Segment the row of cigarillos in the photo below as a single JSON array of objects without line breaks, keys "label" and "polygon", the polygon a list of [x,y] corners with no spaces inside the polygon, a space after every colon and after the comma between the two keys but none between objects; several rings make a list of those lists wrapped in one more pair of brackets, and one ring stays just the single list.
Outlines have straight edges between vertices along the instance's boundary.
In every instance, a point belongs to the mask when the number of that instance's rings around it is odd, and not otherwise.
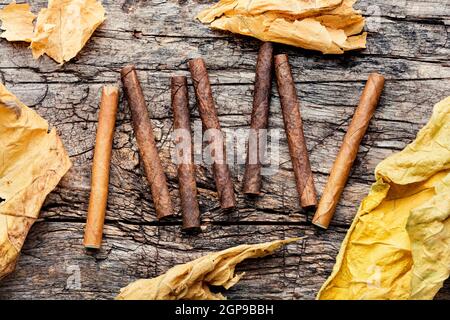
[{"label": "row of cigarillos", "polygon": [[318,206],[316,191],[305,140],[298,98],[287,55],[280,54],[273,57],[273,48],[271,43],[264,43],[260,49],[257,62],[251,128],[244,181],[243,192],[250,195],[258,195],[261,191],[261,165],[260,152],[249,146],[256,146],[258,150],[261,146],[259,130],[267,128],[270,100],[272,68],[274,64],[284,123],[300,204],[304,208],[317,208],[313,221],[313,224],[321,228],[327,229],[333,217],[358,152],[359,147],[375,111],[382,93],[385,81],[383,76],[373,72],[369,77],[357,108],[332,169]]},{"label": "row of cigarillos", "polygon": [[261,191],[261,168],[260,149],[262,145],[262,130],[267,128],[269,111],[271,87],[273,69],[275,66],[275,71],[280,98],[285,130],[287,137],[301,208],[309,208],[317,206],[317,198],[307,149],[304,135],[299,103],[295,86],[287,55],[283,54],[273,56],[273,47],[271,43],[263,43],[260,49],[257,62],[250,135],[248,146],[246,167],[244,176],[243,193],[250,195],[259,195]]},{"label": "row of cigarillos", "polygon": [[[102,92],[102,97],[100,109],[93,163],[90,200],[84,239],[84,246],[88,249],[99,249],[102,242],[103,228],[107,203],[109,176],[111,153],[118,102],[119,91],[118,87],[105,87]],[[152,126],[144,96],[134,65],[128,65],[121,70],[121,77],[131,113],[132,123],[141,159],[150,188],[158,220],[173,215],[173,208],[165,174],[159,157]]]},{"label": "row of cigarillos", "polygon": [[[183,221],[183,230],[195,230],[200,228],[200,212],[197,197],[197,192],[195,176],[195,168],[193,162],[193,149],[190,129],[189,102],[186,76],[174,76],[171,80],[171,92],[172,108],[174,117],[175,145],[183,145],[176,149],[177,166]],[[195,91],[200,117],[207,133],[208,142],[213,154],[213,172],[221,208],[227,210],[235,208],[236,202],[231,174],[226,159],[225,139],[222,133],[213,97],[207,69],[204,60],[200,58],[189,60],[189,67]]]},{"label": "row of cigarillos", "polygon": [[[300,204],[304,208],[317,207],[317,196],[305,140],[298,97],[287,54],[280,54],[273,57],[273,45],[265,42],[260,49],[257,63],[251,127],[243,189],[244,194],[257,195],[261,193],[261,172],[262,160],[260,156],[261,138],[260,131],[267,128],[270,100],[272,71],[275,70],[284,123]],[[384,86],[384,77],[375,73],[370,75],[356,111],[333,167],[312,223],[324,229],[328,228],[348,178],[359,147],[378,103]],[[91,192],[84,241],[85,248],[97,249],[101,246],[108,194],[109,175],[112,145],[119,97],[119,88],[112,86],[103,87],[92,172]],[[145,173],[150,187],[157,217],[161,219],[171,216],[174,212],[164,170],[159,157],[144,95],[134,65],[129,65],[121,69],[121,76],[132,117],[132,123]],[[189,65],[200,115],[203,125],[207,130],[214,129],[215,134],[208,138],[208,143],[214,145],[213,173],[222,210],[236,207],[236,202],[232,180],[226,158],[225,142],[215,106],[206,65],[202,58],[189,60]],[[174,76],[171,80],[171,94],[174,119],[174,129],[183,131],[183,135],[175,138],[175,143],[182,141],[188,145],[179,156],[186,159],[177,165],[181,203],[183,215],[183,230],[198,230],[200,226],[200,211],[198,202],[193,159],[193,149],[190,131],[189,101],[186,76]],[[250,145],[257,146],[256,151]]]},{"label": "row of cigarillos", "polygon": [[[115,87],[104,87],[102,94],[92,172],[91,191],[84,241],[84,246],[89,249],[99,249],[101,245],[107,202],[111,154],[118,103],[119,89]],[[150,188],[158,220],[171,216],[174,212],[164,170],[159,157],[152,126],[144,95],[134,65],[128,65],[121,70],[121,78],[131,113],[132,123],[141,159]],[[183,230],[198,230],[200,226],[200,212],[197,195],[190,128],[190,120],[188,102],[187,78],[183,76],[176,76],[171,78],[171,90],[172,106],[174,117],[174,128],[182,131],[186,134],[175,139],[186,139],[189,146],[180,157],[188,157],[187,161],[183,161],[177,164],[183,220]],[[202,59],[193,59],[189,63],[201,117],[204,126],[208,129],[214,129],[221,134],[212,136],[210,142],[220,149],[216,154],[213,165],[214,176],[222,209],[231,209],[235,207],[236,203],[231,175],[226,160],[225,141],[221,133],[221,129],[213,99],[212,92],[205,63]],[[222,160],[216,155],[222,155]]]}]

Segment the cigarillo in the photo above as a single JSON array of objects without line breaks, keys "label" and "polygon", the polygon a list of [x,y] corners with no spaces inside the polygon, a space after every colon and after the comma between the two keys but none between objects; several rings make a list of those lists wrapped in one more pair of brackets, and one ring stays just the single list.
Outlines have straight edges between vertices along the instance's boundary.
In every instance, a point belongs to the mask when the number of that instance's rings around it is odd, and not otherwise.
[{"label": "cigarillo", "polygon": [[84,247],[90,249],[98,249],[101,247],[107,204],[109,180],[111,156],[116,117],[118,106],[119,89],[114,86],[105,86],[102,91],[102,95],[98,121],[95,150],[92,169],[91,190],[87,219],[84,237]]},{"label": "cigarillo", "polygon": [[197,196],[197,190],[195,176],[195,169],[193,161],[193,148],[191,134],[188,91],[187,86],[187,78],[183,76],[176,76],[171,78],[171,96],[174,119],[175,139],[177,155],[177,166],[179,185],[183,222],[182,229],[186,231],[198,231],[200,228],[200,211]]},{"label": "cigarillo", "polygon": [[121,70],[122,80],[127,98],[129,107],[131,111],[132,123],[137,142],[138,147],[145,172],[151,191],[156,213],[159,220],[173,215],[173,208],[165,174],[159,157],[152,126],[145,99],[134,65],[130,65],[125,67]]},{"label": "cigarillo", "polygon": [[267,129],[270,103],[270,98],[272,83],[273,59],[273,45],[269,42],[263,43],[259,51],[256,69],[255,85],[253,103],[253,107],[251,119],[251,129],[249,139],[243,189],[244,194],[253,195],[260,195],[262,184],[261,173],[261,159],[263,143],[262,139],[264,138],[263,130]]},{"label": "cigarillo", "polygon": [[384,87],[385,80],[383,76],[373,72],[369,77],[359,103],[347,132],[345,136],[340,150],[333,166],[315,215],[313,219],[313,224],[324,229],[328,228],[332,219],[349,176],[353,164],[358,152],[360,144],[369,125],[370,121],[374,114]]},{"label": "cigarillo", "polygon": [[213,97],[206,65],[203,59],[197,58],[189,61],[189,66],[196,94],[198,108],[202,122],[207,131],[214,133],[210,140],[210,144],[215,145],[215,154],[213,166],[214,176],[222,210],[223,209],[233,209],[236,205],[233,184],[229,168],[226,159],[226,152],[225,143],[218,117]]},{"label": "cigarillo", "polygon": [[280,97],[284,123],[295,179],[301,207],[306,208],[316,207],[317,203],[317,197],[308,152],[304,135],[303,126],[297,92],[293,78],[287,55],[282,54],[275,56],[274,60],[278,89]]}]

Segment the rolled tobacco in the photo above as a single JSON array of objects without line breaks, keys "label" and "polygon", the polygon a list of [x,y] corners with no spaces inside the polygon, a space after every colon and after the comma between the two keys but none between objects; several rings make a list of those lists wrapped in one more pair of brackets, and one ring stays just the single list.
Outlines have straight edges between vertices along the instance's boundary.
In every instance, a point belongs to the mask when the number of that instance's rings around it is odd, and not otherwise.
[{"label": "rolled tobacco", "polygon": [[359,103],[345,137],[340,150],[333,166],[331,172],[312,223],[321,228],[327,229],[334,215],[338,203],[344,189],[353,164],[358,152],[360,144],[364,136],[378,104],[384,85],[385,80],[383,76],[373,72],[369,77]]},{"label": "rolled tobacco", "polygon": [[102,90],[102,94],[99,115],[95,149],[92,170],[91,187],[91,191],[84,237],[84,246],[89,249],[98,249],[101,247],[104,223],[107,205],[111,155],[119,97],[119,89],[115,86],[105,86]]},{"label": "rolled tobacco", "polygon": [[174,76],[171,80],[171,88],[172,106],[174,117],[175,138],[177,157],[179,188],[182,209],[183,221],[183,230],[198,230],[200,227],[200,212],[197,197],[197,190],[195,176],[195,169],[193,161],[193,148],[190,127],[189,102],[187,86],[187,78],[183,76]]},{"label": "rolled tobacco", "polygon": [[130,65],[123,68],[121,71],[122,80],[131,112],[133,126],[141,158],[150,188],[158,220],[169,216],[173,215],[173,209],[165,174],[159,157],[152,126],[142,90],[134,65]]},{"label": "rolled tobacco", "polygon": [[200,115],[202,122],[208,133],[209,141],[209,145],[214,146],[212,154],[213,158],[213,168],[216,185],[222,209],[230,209],[235,207],[236,203],[231,175],[226,159],[226,152],[225,143],[214,102],[206,65],[203,59],[197,58],[189,61],[189,66],[195,90]]},{"label": "rolled tobacco", "polygon": [[275,70],[283,115],[285,129],[287,137],[291,159],[295,177],[297,189],[300,200],[301,207],[306,208],[315,207],[317,204],[317,197],[306,144],[303,130],[303,126],[300,111],[298,98],[287,55],[281,54],[274,57]]},{"label": "rolled tobacco", "polygon": [[251,129],[249,137],[248,149],[245,173],[244,178],[243,193],[251,195],[259,195],[261,191],[261,159],[265,135],[262,133],[267,129],[269,112],[271,88],[272,82],[273,58],[273,46],[270,42],[262,43],[259,53],[257,62],[252,114],[251,121]]}]

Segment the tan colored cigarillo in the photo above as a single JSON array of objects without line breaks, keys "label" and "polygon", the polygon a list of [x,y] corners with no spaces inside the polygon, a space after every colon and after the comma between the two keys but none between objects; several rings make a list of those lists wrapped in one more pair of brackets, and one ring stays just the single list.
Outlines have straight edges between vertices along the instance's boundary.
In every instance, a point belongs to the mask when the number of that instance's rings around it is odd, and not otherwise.
[{"label": "tan colored cigarillo", "polygon": [[95,149],[92,169],[91,190],[87,219],[84,238],[84,247],[90,249],[99,249],[102,243],[103,229],[107,204],[109,180],[109,176],[112,147],[119,96],[119,91],[118,87],[112,86],[105,86],[102,91],[102,95],[99,115]]},{"label": "tan colored cigarillo", "polygon": [[313,219],[313,224],[324,229],[328,228],[333,217],[349,176],[361,142],[369,125],[370,121],[374,114],[384,87],[385,80],[383,76],[373,72],[369,77],[358,106],[356,109],[354,116],[346,134],[338,155],[333,166],[315,215]]}]

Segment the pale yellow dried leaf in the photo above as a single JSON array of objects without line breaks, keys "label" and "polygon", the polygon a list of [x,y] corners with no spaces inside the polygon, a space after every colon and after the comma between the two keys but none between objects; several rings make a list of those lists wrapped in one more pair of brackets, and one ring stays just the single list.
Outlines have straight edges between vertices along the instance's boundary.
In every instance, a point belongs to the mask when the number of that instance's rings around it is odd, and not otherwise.
[{"label": "pale yellow dried leaf", "polygon": [[30,12],[30,4],[18,4],[14,1],[0,10],[0,20],[2,23],[1,29],[6,31],[1,34],[1,37],[6,39],[9,41],[21,41],[30,42],[33,36],[34,27],[33,22],[36,16]]},{"label": "pale yellow dried leaf", "polygon": [[202,12],[198,16],[199,20],[205,23],[210,23],[211,28],[227,31],[257,38],[261,40],[281,43],[306,49],[319,51],[325,54],[341,54],[347,51],[366,48],[366,33],[361,33],[364,27],[365,21],[359,11],[353,9],[354,0],[334,1],[294,1],[281,2],[274,0],[262,0],[258,1],[242,0],[222,0],[213,7]]},{"label": "pale yellow dried leaf", "polygon": [[257,38],[263,41],[269,41],[281,43],[307,49],[319,51],[325,54],[341,54],[345,51],[365,48],[366,38],[365,33],[355,38],[348,37],[344,30],[327,28],[314,18],[309,18],[301,20],[290,21],[276,16],[272,14],[263,14],[255,16],[239,16],[223,17],[216,20],[211,24],[212,28],[229,31]]},{"label": "pale yellow dried leaf", "polygon": [[63,175],[67,172],[71,165],[70,160],[54,128],[48,132],[48,123],[35,112],[22,103],[0,83],[0,220],[0,279],[12,271],[28,232],[31,226],[38,217],[40,209],[47,195],[56,187]]},{"label": "pale yellow dried leaf", "polygon": [[94,0],[49,0],[48,4],[48,8],[40,10],[37,20],[34,38],[31,44],[34,58],[39,58],[41,55],[46,54],[56,61],[61,64],[74,58],[85,45],[96,29],[105,19],[105,11],[100,1]]},{"label": "pale yellow dried leaf", "polygon": [[197,18],[204,23],[210,23],[214,20],[224,15],[257,15],[269,12],[276,13],[282,15],[290,16],[293,18],[301,18],[315,15],[327,10],[332,10],[342,4],[343,0],[319,0],[315,1],[307,0],[286,0],[282,1],[260,0],[222,0],[210,8],[201,12]]},{"label": "pale yellow dried leaf", "polygon": [[323,286],[318,296],[319,299],[432,299],[449,275],[450,265],[450,97],[435,106],[431,120],[419,133],[415,141],[403,150],[380,163],[376,170],[377,182],[373,185],[367,198],[363,201],[355,219],[343,243],[331,276]]},{"label": "pale yellow dried leaf", "polygon": [[327,14],[323,15],[313,18],[324,26],[331,29],[339,30],[343,30],[347,36],[355,35],[360,34],[363,30],[365,23],[365,19],[361,15],[355,14],[348,15],[343,18],[338,15],[333,15]]},{"label": "pale yellow dried leaf", "polygon": [[244,274],[235,275],[235,266],[246,259],[263,257],[271,254],[284,245],[301,239],[289,239],[253,245],[242,245],[219,252],[210,254],[185,264],[175,266],[162,275],[152,279],[147,279],[137,280],[121,290],[116,299],[123,300],[220,300],[225,298],[221,293],[211,293],[209,286],[221,286],[228,289],[237,283]]},{"label": "pale yellow dried leaf", "polygon": [[450,272],[450,173],[441,183],[436,185],[436,196],[428,202],[412,211],[408,220],[407,229],[411,242],[411,247],[414,263],[412,274],[412,288],[410,299],[429,299],[435,296],[442,287]]}]

